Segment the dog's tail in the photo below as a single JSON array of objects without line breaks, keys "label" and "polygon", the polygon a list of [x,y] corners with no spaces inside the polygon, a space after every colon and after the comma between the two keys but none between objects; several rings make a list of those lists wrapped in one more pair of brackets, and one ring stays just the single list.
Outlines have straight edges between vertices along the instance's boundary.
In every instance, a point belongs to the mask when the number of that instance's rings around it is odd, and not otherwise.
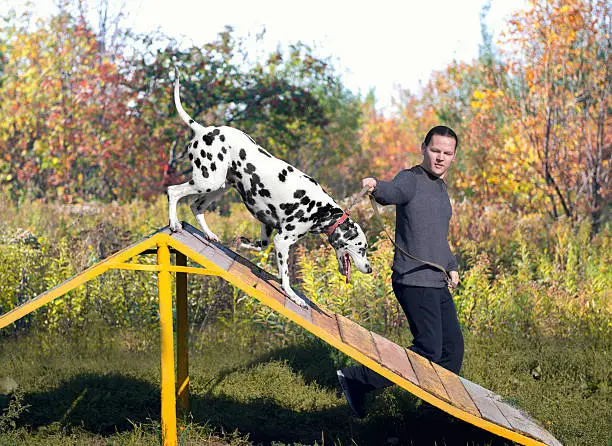
[{"label": "dog's tail", "polygon": [[175,67],[175,72],[174,95],[174,100],[177,111],[181,119],[189,126],[195,131],[201,131],[205,128],[198,123],[192,118],[189,116],[182,106],[179,92],[180,86],[179,77],[180,77],[178,68]]}]

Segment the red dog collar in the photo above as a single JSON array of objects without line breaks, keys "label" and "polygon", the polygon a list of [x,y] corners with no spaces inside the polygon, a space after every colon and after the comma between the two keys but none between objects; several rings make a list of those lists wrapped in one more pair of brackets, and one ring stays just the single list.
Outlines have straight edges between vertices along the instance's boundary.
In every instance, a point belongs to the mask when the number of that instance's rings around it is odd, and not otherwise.
[{"label": "red dog collar", "polygon": [[349,210],[345,210],[341,217],[327,230],[327,236],[329,237],[334,232],[337,227],[345,221],[349,216],[350,212]]}]

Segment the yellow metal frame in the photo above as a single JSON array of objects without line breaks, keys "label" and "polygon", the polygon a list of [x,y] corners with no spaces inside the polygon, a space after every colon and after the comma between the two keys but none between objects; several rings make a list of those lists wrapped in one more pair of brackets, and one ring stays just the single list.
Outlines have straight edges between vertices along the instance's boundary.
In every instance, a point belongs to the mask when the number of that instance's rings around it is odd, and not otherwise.
[{"label": "yellow metal frame", "polygon": [[[183,252],[185,247],[166,234],[158,233],[143,241],[131,246],[92,266],[79,274],[0,317],[0,329],[3,328],[85,283],[112,269],[157,272],[158,278],[159,307],[160,317],[161,367],[161,419],[163,446],[176,446],[177,440],[176,404],[178,400],[179,411],[184,414],[189,411],[188,345],[187,292],[187,274],[212,275],[220,276],[222,270],[207,260],[208,268],[194,267],[187,267],[187,258]],[[175,359],[173,326],[172,277],[171,273],[176,273],[177,348],[177,378],[175,382]],[[152,265],[127,262],[145,251],[157,248],[157,264]],[[176,265],[170,264],[170,248],[174,248],[176,255]]]},{"label": "yellow metal frame", "polygon": [[[176,404],[178,400],[179,412],[184,413],[189,410],[189,397],[187,315],[187,274],[214,275],[222,278],[322,339],[337,349],[422,399],[456,417],[495,434],[524,445],[535,446],[546,446],[544,443],[464,411],[438,398],[379,364],[357,349],[328,333],[318,326],[297,315],[276,300],[224,270],[202,255],[165,233],[158,232],[143,241],[127,248],[102,261],[45,293],[29,301],[0,317],[0,329],[8,325],[77,287],[111,269],[118,269],[157,272],[159,297],[161,358],[161,415],[163,446],[175,446],[177,442]],[[175,381],[175,357],[173,333],[172,298],[172,273],[176,273],[177,349],[177,377]],[[132,258],[151,249],[157,249],[157,265],[148,265],[127,262]],[[186,267],[188,257],[203,267]],[[176,265],[171,265],[170,248],[176,252]]]}]

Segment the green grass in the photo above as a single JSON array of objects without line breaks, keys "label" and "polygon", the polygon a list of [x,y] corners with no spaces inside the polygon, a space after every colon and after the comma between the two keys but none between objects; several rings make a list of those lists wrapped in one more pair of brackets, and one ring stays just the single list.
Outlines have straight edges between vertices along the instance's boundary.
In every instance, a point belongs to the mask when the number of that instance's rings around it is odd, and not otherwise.
[{"label": "green grass", "polygon": [[[253,333],[248,337],[210,331],[192,336],[190,363],[191,393],[191,416],[180,422],[180,444],[212,445],[271,444],[309,444],[504,445],[506,441],[458,420],[430,420],[417,418],[419,400],[399,388],[389,389],[367,397],[368,417],[362,421],[352,418],[343,398],[339,396],[335,370],[351,360],[306,333],[291,343],[272,341],[263,333]],[[0,349],[0,420],[13,417],[14,427],[5,427],[0,436],[0,445],[26,444],[41,445],[139,445],[160,444],[159,364],[158,334],[92,328],[88,332],[62,336],[40,333],[14,338],[4,338]],[[537,418],[566,445],[604,445],[611,439],[609,346],[575,341],[509,339],[500,337],[478,338],[467,336],[464,376],[500,394]],[[24,412],[9,414],[8,407],[20,393]],[[11,383],[9,376],[20,388],[10,396],[1,384]]]}]

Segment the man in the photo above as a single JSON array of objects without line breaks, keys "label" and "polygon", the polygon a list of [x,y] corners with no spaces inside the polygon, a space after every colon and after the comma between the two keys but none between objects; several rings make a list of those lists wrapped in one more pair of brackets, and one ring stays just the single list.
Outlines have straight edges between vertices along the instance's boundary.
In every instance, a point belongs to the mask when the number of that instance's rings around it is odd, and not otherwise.
[{"label": "man", "polygon": [[[368,186],[377,203],[396,206],[396,219],[395,242],[401,249],[417,258],[440,265],[447,270],[451,281],[447,285],[445,273],[430,266],[406,256],[397,247],[394,254],[392,282],[394,292],[407,318],[414,340],[411,350],[458,374],[463,360],[464,344],[453,299],[446,285],[455,287],[459,281],[456,258],[451,254],[448,242],[448,232],[452,209],[444,180],[456,155],[458,139],[454,131],[446,126],[436,126],[428,132],[421,146],[423,161],[420,165],[401,171],[391,182],[379,181],[374,178],[362,179],[362,188]],[[363,398],[368,391],[390,386],[392,382],[364,366],[342,368],[337,371],[339,381],[350,406],[358,417],[364,417]]]}]

